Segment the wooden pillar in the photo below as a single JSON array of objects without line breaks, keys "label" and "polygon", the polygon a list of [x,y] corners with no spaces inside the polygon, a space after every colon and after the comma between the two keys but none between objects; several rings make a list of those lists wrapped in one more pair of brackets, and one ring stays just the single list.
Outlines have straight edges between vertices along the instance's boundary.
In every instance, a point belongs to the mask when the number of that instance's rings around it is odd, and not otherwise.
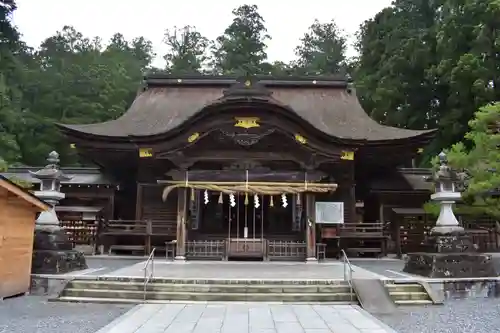
[{"label": "wooden pillar", "polygon": [[315,211],[315,206],[314,202],[315,200],[314,196],[310,193],[306,193],[305,197],[306,201],[306,262],[317,262],[316,253],[316,234]]},{"label": "wooden pillar", "polygon": [[186,206],[187,200],[186,196],[187,190],[184,188],[178,188],[177,191],[178,198],[177,209],[177,222],[176,245],[176,253],[175,260],[185,260],[185,253],[186,231]]},{"label": "wooden pillar", "polygon": [[349,167],[348,182],[349,199],[349,203],[347,207],[349,210],[350,221],[344,221],[347,223],[357,223],[358,221],[356,217],[356,188],[355,190],[356,185],[355,172],[354,167],[354,163],[351,162]]},{"label": "wooden pillar", "polygon": [[137,184],[136,197],[135,220],[141,220],[142,216],[143,196],[143,186],[142,184],[138,182]]}]

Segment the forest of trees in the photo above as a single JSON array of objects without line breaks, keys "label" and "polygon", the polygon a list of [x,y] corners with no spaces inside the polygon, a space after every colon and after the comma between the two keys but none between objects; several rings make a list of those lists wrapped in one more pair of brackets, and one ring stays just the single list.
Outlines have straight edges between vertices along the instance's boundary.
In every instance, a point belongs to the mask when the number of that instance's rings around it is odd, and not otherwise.
[{"label": "forest of trees", "polygon": [[500,98],[500,3],[496,0],[395,0],[392,6],[384,9],[360,26],[355,43],[358,56],[352,59],[346,57],[347,37],[334,22],[312,22],[295,49],[296,59],[289,63],[268,61],[265,47],[272,37],[267,34],[265,22],[255,5],[244,5],[233,10],[233,21],[215,41],[209,40],[193,26],[166,29],[164,41],[170,50],[164,56],[166,68],[152,68],[153,44],[142,36],[128,41],[118,31],[108,42],[94,36],[85,36],[70,26],[63,27],[39,45],[26,45],[11,19],[16,7],[15,0],[0,0],[0,156],[7,164],[43,165],[48,152],[57,149],[65,166],[78,163],[75,152],[56,130],[54,123],[94,123],[116,118],[124,113],[136,94],[145,73],[161,71],[176,74],[194,73],[217,74],[268,74],[277,76],[349,74],[353,78],[357,93],[366,111],[375,119],[384,124],[414,129],[439,128],[438,136],[425,151],[422,161],[426,163],[441,150],[462,139],[468,130],[468,123],[479,108]]}]

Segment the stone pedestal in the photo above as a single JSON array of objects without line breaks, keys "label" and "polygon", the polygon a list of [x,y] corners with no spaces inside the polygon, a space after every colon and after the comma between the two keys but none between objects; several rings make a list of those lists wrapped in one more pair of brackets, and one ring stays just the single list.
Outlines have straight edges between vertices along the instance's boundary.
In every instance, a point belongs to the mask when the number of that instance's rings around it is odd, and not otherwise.
[{"label": "stone pedestal", "polygon": [[83,253],[79,251],[73,250],[72,245],[67,236],[61,228],[46,227],[37,225],[35,231],[33,256],[32,259],[32,274],[62,274],[77,270],[82,270],[88,268]]},{"label": "stone pedestal", "polygon": [[471,238],[463,232],[463,229],[456,229],[455,231],[444,233],[433,230],[432,234],[426,240],[424,247],[425,252],[409,253],[403,272],[424,276],[431,278],[461,278],[484,277],[492,277],[496,276],[493,262],[491,256],[481,253],[476,252],[476,246],[471,242]]}]

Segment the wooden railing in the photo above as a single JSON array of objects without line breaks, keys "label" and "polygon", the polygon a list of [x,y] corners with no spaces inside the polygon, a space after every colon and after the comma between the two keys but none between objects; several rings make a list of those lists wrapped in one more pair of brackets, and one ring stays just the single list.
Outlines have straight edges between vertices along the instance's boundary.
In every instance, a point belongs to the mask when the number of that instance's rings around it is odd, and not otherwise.
[{"label": "wooden railing", "polygon": [[379,256],[384,256],[387,252],[387,242],[389,238],[384,229],[384,224],[377,222],[373,223],[366,222],[362,223],[346,223],[339,226],[338,235],[338,247],[341,249],[345,249],[346,252],[357,255],[361,253],[365,254],[368,253],[372,253]]},{"label": "wooden railing", "polygon": [[267,255],[270,260],[294,260],[305,259],[306,255],[306,243],[303,241],[288,241],[272,240],[267,241]]},{"label": "wooden railing", "polygon": [[223,240],[198,240],[196,241],[187,241],[185,245],[186,247],[186,258],[191,259],[203,259],[222,260],[226,258],[226,242]]},{"label": "wooden railing", "polygon": [[114,251],[142,252],[148,255],[151,251],[152,243],[152,239],[157,236],[161,237],[163,241],[167,238],[175,238],[176,232],[176,226],[171,221],[145,220],[107,220],[102,222],[99,234],[100,241],[101,241],[110,254]]}]

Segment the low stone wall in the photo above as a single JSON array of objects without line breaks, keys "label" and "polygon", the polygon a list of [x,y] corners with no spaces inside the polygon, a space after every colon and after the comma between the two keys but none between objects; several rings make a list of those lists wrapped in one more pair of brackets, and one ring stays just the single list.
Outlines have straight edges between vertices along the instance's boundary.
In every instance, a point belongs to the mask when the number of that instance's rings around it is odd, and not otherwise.
[{"label": "low stone wall", "polygon": [[56,297],[73,278],[48,276],[32,274],[29,294],[37,296],[43,296]]}]

